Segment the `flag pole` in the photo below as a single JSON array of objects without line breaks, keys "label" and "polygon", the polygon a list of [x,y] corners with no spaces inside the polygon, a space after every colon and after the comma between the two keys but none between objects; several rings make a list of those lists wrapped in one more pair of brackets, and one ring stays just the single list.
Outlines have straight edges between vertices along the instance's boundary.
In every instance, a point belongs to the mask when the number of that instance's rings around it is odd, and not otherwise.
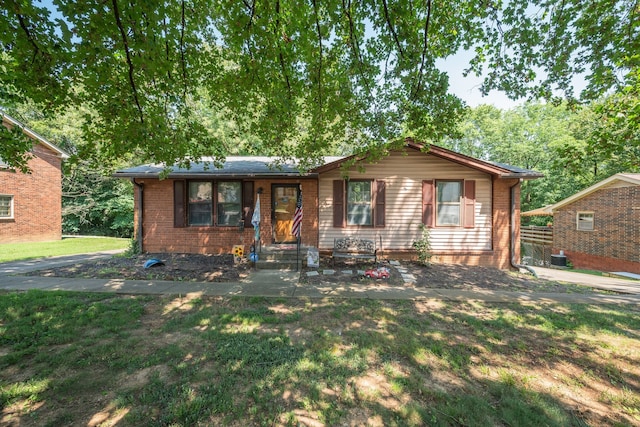
[{"label": "flag pole", "polygon": [[292,224],[292,234],[296,236],[297,249],[296,254],[296,272],[299,268],[300,256],[301,232],[303,214],[302,197],[302,186],[300,183],[298,190],[296,205],[296,207]]}]

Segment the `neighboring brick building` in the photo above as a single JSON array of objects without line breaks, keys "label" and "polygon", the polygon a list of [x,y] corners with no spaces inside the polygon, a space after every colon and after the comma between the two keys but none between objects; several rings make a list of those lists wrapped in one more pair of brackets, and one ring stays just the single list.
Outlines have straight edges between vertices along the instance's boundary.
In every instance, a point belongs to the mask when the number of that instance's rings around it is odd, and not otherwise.
[{"label": "neighboring brick building", "polygon": [[404,149],[394,151],[374,164],[362,160],[346,172],[342,166],[348,158],[325,158],[323,165],[302,174],[292,162],[273,168],[274,157],[228,157],[221,168],[201,163],[192,164],[190,169],[173,166],[167,175],[162,166],[148,165],[117,171],[114,176],[132,179],[135,186],[135,232],[145,252],[207,253],[230,253],[235,245],[243,245],[245,252],[254,241],[254,232],[251,223],[256,197],[260,193],[260,220],[259,241],[263,246],[296,242],[290,231],[298,194],[302,191],[303,216],[301,241],[303,245],[317,247],[324,254],[332,250],[336,237],[355,236],[381,242],[384,257],[415,257],[412,243],[421,237],[421,223],[430,228],[433,262],[485,265],[506,269],[519,262],[519,185],[521,179],[534,179],[542,176],[535,172],[479,160],[432,145],[426,152],[423,146],[408,140]]},{"label": "neighboring brick building", "polygon": [[547,208],[553,213],[554,220],[553,243],[553,252],[558,253],[562,250],[571,264],[576,268],[591,269],[610,272],[628,272],[640,274],[640,174],[617,174]]},{"label": "neighboring brick building", "polygon": [[2,113],[2,124],[9,128],[20,127],[27,136],[33,139],[32,158],[28,163],[31,173],[27,174],[14,171],[9,168],[0,160],[0,243],[48,241],[61,239],[62,231],[62,201],[62,176],[61,161],[69,156],[66,153],[14,119]]}]

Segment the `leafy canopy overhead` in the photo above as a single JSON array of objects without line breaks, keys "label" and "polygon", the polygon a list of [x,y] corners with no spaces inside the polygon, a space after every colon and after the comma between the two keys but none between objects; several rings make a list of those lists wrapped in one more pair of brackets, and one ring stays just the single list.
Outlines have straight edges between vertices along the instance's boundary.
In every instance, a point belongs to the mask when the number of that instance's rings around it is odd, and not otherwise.
[{"label": "leafy canopy overhead", "polygon": [[[200,0],[127,2],[120,0],[55,0],[48,8],[34,0],[7,0],[0,12],[0,106],[10,107],[29,100],[49,112],[80,104],[92,112],[85,117],[84,135],[94,147],[91,151],[114,159],[132,153],[156,161],[190,160],[205,156],[224,157],[230,150],[202,123],[198,108],[204,96],[213,108],[236,121],[238,130],[260,136],[260,152],[311,159],[326,153],[328,147],[348,141],[355,151],[382,147],[386,143],[408,135],[431,142],[451,133],[465,103],[449,93],[449,78],[435,63],[463,49],[471,52],[468,72],[486,75],[482,90],[502,89],[514,97],[551,97],[558,92],[572,97],[571,76],[585,72],[589,85],[584,94],[593,98],[617,86],[628,68],[638,67],[629,57],[639,49],[640,6],[633,0],[582,1],[578,0],[497,1],[493,0],[440,2],[431,1],[273,0],[214,1]],[[0,151],[0,157],[14,160],[13,153]]]}]

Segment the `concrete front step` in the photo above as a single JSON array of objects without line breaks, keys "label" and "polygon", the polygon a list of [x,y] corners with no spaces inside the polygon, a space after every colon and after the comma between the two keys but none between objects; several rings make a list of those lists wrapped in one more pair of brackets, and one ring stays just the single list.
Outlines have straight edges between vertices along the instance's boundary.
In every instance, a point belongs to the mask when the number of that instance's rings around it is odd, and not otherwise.
[{"label": "concrete front step", "polygon": [[301,245],[299,253],[295,245],[290,245],[282,246],[274,245],[272,246],[266,246],[258,249],[258,260],[255,264],[256,268],[261,269],[268,269],[272,270],[276,269],[291,270],[296,270],[306,265],[307,247]]}]

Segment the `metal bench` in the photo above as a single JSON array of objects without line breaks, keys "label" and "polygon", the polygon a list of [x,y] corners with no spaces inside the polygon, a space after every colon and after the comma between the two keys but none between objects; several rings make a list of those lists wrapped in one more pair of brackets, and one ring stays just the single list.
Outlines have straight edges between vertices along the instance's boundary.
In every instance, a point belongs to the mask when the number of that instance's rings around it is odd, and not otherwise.
[{"label": "metal bench", "polygon": [[332,261],[335,266],[335,259],[339,258],[359,260],[372,260],[377,263],[377,253],[378,249],[375,240],[367,239],[361,239],[357,237],[334,238],[334,245],[332,255]]}]

